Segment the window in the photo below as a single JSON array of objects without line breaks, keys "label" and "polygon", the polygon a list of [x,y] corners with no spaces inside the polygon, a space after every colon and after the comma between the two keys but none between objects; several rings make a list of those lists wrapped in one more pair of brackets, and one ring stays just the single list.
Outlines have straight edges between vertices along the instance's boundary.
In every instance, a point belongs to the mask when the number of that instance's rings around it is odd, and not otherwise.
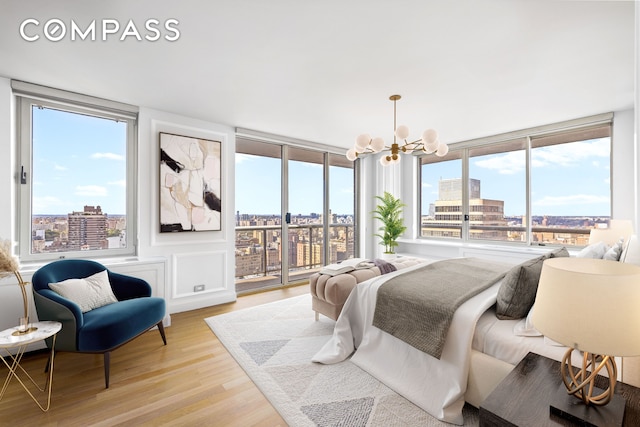
[{"label": "window", "polygon": [[347,160],[344,155],[329,153],[329,181],[330,185],[329,194],[329,234],[330,238],[329,247],[329,261],[325,264],[330,264],[340,262],[346,259],[355,257],[355,193],[355,187],[354,162]]},{"label": "window", "polygon": [[584,246],[588,243],[589,230],[609,221],[611,213],[610,165],[611,149],[611,114],[606,114],[573,122],[456,144],[445,158],[429,155],[420,158],[421,208],[421,237],[452,238],[468,241],[491,241]]},{"label": "window", "polygon": [[469,149],[469,174],[470,180],[475,186],[474,191],[469,193],[469,239],[474,240],[514,241],[521,242],[526,241],[526,234],[522,223],[526,209],[526,138],[521,138],[512,141],[473,148]]},{"label": "window", "polygon": [[[599,126],[531,138],[531,201],[532,241],[539,243],[555,243],[567,245],[587,245],[589,236],[583,232],[611,219],[611,172],[610,168],[611,138],[611,125],[607,125]],[[563,233],[559,233],[557,229],[562,229]]]},{"label": "window", "polygon": [[20,170],[18,226],[19,254],[22,260],[49,259],[67,257],[130,255],[135,254],[135,164],[136,118],[135,107],[125,106],[126,110],[119,110],[120,104],[18,82],[12,82],[17,101]]},{"label": "window", "polygon": [[463,218],[461,206],[462,196],[462,162],[461,158],[462,152],[453,150],[443,157],[438,157],[434,155],[426,156],[421,158],[422,168],[421,194],[422,208],[421,235],[426,237],[462,238],[462,222]]}]

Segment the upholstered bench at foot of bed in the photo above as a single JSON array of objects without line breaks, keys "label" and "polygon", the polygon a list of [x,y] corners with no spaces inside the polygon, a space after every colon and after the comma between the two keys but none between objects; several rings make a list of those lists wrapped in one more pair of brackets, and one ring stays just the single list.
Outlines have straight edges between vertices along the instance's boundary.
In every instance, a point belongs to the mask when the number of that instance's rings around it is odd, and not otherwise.
[{"label": "upholstered bench at foot of bed", "polygon": [[[359,283],[382,274],[377,266],[368,268],[355,270],[350,272],[333,276],[324,274],[316,273],[310,276],[310,291],[312,295],[312,308],[315,312],[316,320],[318,320],[320,313],[336,321],[347,298],[355,286]],[[403,257],[389,262],[398,270],[400,270],[426,261],[427,260],[415,258]]]}]

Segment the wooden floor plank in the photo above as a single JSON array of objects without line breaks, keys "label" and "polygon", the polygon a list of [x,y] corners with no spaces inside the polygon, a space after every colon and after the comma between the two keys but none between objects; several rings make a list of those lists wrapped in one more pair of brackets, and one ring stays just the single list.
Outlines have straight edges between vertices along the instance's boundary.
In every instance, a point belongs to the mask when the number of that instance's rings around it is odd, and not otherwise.
[{"label": "wooden floor plank", "polygon": [[[99,355],[68,353],[61,352],[56,355],[51,409],[45,414],[35,405],[17,382],[12,382],[0,403],[0,426],[40,426],[45,427],[90,426],[231,426],[282,427],[287,425],[284,421],[215,336],[203,320],[207,317],[308,293],[308,285],[287,288],[240,297],[236,302],[172,315],[172,325],[166,329],[168,345],[164,346],[157,330],[151,330],[112,353],[110,388],[104,389],[103,356]],[[42,353],[24,355],[23,366],[38,379],[44,380],[44,369],[47,355]],[[2,365],[0,379],[4,379],[8,369]]]}]

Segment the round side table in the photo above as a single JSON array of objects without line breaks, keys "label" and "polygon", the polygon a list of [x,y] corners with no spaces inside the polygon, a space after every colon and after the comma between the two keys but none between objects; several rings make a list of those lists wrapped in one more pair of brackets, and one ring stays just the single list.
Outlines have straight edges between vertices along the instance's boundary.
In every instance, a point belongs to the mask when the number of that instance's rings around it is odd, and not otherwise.
[{"label": "round side table", "polygon": [[[55,321],[42,321],[31,324],[32,331],[25,334],[17,334],[18,327],[13,327],[0,332],[0,358],[9,370],[0,394],[0,400],[1,400],[12,378],[17,380],[42,411],[47,412],[50,406],[54,359],[55,344],[57,333],[62,329],[62,323]],[[44,386],[40,387],[36,382],[25,370],[20,364],[21,360],[28,345],[34,343],[44,340],[53,336],[53,339],[48,364],[48,376]],[[41,392],[47,392],[47,397],[46,406],[43,406],[29,389],[27,381],[20,378],[19,373],[23,373],[33,385]]]}]

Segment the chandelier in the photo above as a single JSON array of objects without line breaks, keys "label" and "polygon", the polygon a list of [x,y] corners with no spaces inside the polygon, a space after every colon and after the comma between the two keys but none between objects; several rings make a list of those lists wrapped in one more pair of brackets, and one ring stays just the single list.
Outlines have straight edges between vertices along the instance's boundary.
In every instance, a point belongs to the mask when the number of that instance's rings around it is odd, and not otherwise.
[{"label": "chandelier", "polygon": [[411,142],[407,140],[409,133],[408,127],[404,125],[396,126],[396,102],[402,97],[399,95],[393,95],[388,98],[394,103],[394,136],[393,143],[389,146],[385,145],[384,139],[380,137],[371,138],[370,134],[362,134],[357,137],[354,147],[350,149],[345,153],[348,160],[353,161],[360,155],[388,151],[388,154],[384,155],[380,158],[380,163],[384,166],[401,162],[399,152],[407,154],[417,151],[422,151],[427,154],[435,153],[436,155],[441,157],[446,155],[449,150],[447,145],[439,141],[437,131],[430,129],[425,130],[422,134],[422,138]]}]

